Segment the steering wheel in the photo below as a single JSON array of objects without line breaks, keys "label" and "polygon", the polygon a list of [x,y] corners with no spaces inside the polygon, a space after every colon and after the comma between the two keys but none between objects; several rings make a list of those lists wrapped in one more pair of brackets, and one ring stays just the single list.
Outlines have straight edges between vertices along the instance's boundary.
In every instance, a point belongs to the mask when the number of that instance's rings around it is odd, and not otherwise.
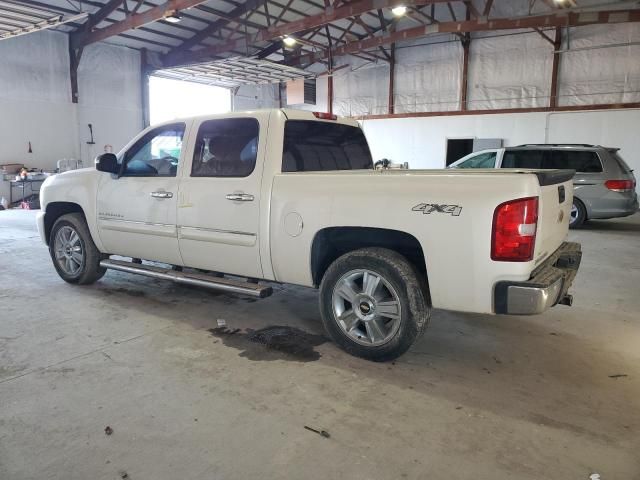
[{"label": "steering wheel", "polygon": [[172,163],[178,163],[178,158],[176,158],[170,155],[158,159],[161,161],[168,161]]}]

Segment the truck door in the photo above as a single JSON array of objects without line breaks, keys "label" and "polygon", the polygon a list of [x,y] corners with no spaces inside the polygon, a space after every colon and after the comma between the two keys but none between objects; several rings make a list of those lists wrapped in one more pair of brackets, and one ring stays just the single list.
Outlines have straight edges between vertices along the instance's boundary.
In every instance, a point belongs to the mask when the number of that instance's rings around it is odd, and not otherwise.
[{"label": "truck door", "polygon": [[193,133],[180,187],[178,205],[178,237],[181,254],[186,266],[251,277],[262,278],[259,250],[260,197],[264,155],[266,150],[268,115],[249,116],[241,114],[236,116],[196,121],[193,126]]},{"label": "truck door", "polygon": [[123,166],[121,176],[105,175],[98,188],[97,201],[97,213],[99,234],[103,244],[109,253],[182,265],[178,246],[176,222],[176,210],[179,178],[178,174],[179,166],[183,159],[182,145],[187,124],[181,122],[154,128],[141,137],[122,155]]}]

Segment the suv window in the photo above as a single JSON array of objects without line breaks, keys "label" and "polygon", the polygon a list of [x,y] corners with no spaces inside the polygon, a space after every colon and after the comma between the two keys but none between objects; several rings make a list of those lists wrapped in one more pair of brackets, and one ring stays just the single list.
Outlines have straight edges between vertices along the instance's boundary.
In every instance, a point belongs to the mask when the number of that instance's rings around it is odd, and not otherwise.
[{"label": "suv window", "polygon": [[178,163],[180,158],[185,128],[185,123],[178,123],[159,127],[149,132],[137,141],[126,153],[124,157],[125,166],[122,176],[176,176]]},{"label": "suv window", "polygon": [[610,155],[611,155],[615,158],[623,172],[627,174],[631,174],[633,171],[617,151],[613,150],[615,151],[610,151]]},{"label": "suv window", "polygon": [[455,166],[458,168],[495,168],[496,152],[486,152],[472,157]]},{"label": "suv window", "polygon": [[282,172],[321,171],[367,169],[373,169],[373,163],[370,151],[363,132],[360,128],[336,123],[313,121],[288,120],[285,125]]},{"label": "suv window", "polygon": [[544,168],[555,169],[572,169],[582,173],[597,173],[603,171],[601,162],[596,152],[592,151],[566,150],[553,150],[550,160],[547,161]]},{"label": "suv window", "polygon": [[543,163],[546,151],[542,150],[507,150],[504,154],[502,164],[502,168],[536,169],[544,168]]},{"label": "suv window", "polygon": [[208,120],[202,123],[199,129],[195,146],[191,177],[245,177],[250,175],[255,167],[258,147],[259,127],[258,120],[251,118],[235,118],[231,119]]}]

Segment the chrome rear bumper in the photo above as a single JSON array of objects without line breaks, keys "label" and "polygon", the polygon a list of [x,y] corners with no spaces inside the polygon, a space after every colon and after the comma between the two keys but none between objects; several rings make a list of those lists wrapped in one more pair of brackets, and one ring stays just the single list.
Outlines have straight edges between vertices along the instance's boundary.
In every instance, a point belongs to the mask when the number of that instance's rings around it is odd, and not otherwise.
[{"label": "chrome rear bumper", "polygon": [[494,290],[494,309],[496,314],[525,315],[532,315],[541,313],[557,304],[572,305],[572,296],[567,293],[577,273],[581,260],[582,253],[580,243],[564,242],[558,250],[553,254],[539,267],[533,273],[530,279],[524,282],[503,281],[496,283]]}]

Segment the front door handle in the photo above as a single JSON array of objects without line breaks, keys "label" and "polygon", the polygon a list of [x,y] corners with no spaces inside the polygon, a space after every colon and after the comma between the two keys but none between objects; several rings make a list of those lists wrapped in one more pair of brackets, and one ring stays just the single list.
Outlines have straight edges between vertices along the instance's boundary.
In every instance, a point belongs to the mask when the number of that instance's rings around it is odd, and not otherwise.
[{"label": "front door handle", "polygon": [[151,197],[163,199],[170,198],[174,197],[172,192],[160,191],[156,191],[151,193]]},{"label": "front door handle", "polygon": [[250,194],[240,193],[231,193],[233,194],[228,194],[226,195],[226,199],[233,201],[242,201],[240,202],[254,201],[254,196]]}]

